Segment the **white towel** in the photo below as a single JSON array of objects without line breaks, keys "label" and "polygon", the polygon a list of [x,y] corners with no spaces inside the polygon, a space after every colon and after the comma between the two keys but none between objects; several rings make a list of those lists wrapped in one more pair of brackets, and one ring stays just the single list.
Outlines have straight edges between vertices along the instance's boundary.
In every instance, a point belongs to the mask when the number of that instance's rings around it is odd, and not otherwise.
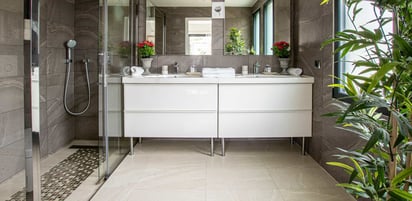
[{"label": "white towel", "polygon": [[205,77],[235,77],[235,69],[230,67],[225,67],[227,68],[203,68],[202,71],[202,76]]}]

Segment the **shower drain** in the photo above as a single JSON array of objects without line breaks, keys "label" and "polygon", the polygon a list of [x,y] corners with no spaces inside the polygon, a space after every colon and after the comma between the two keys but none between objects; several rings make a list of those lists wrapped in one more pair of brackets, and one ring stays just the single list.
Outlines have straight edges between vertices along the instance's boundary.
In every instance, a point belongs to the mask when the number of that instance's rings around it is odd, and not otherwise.
[{"label": "shower drain", "polygon": [[[59,163],[41,176],[41,197],[43,201],[48,201],[65,200],[86,178],[92,174],[95,169],[98,168],[99,162],[99,152],[98,148],[85,147],[78,150]],[[25,190],[23,189],[15,193],[11,197],[8,201],[25,201]],[[104,158],[103,156],[100,159],[102,162]]]}]

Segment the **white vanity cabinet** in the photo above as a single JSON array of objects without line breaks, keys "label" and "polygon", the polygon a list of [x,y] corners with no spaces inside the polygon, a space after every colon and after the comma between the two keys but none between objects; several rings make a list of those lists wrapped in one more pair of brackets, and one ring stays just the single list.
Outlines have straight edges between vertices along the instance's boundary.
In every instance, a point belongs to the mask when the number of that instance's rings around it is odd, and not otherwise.
[{"label": "white vanity cabinet", "polygon": [[263,138],[286,137],[310,137],[312,128],[312,83],[246,83],[242,84],[236,83],[229,83],[227,84],[219,84],[219,138]]},{"label": "white vanity cabinet", "polygon": [[220,138],[222,142],[222,148],[224,156],[224,138],[265,138],[288,137],[310,137],[312,129],[312,91],[313,77],[304,76],[300,77],[278,75],[268,78],[247,77],[223,78],[149,78],[123,77],[124,101],[124,131],[126,137],[159,137],[182,138],[211,138],[211,152],[213,156],[213,138]]},{"label": "white vanity cabinet", "polygon": [[181,83],[131,83],[124,85],[124,92],[125,96],[124,101],[124,128],[126,137],[169,137],[173,138],[177,137],[190,138],[217,138],[217,85],[206,83],[185,84]]}]

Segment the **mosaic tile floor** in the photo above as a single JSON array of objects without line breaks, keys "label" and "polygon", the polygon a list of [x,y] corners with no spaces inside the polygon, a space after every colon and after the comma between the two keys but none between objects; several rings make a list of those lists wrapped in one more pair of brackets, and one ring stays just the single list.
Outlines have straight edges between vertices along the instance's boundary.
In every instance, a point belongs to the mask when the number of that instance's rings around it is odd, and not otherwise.
[{"label": "mosaic tile floor", "polygon": [[[67,158],[62,161],[41,176],[41,181],[42,191],[41,195],[43,201],[51,201],[64,200],[98,167],[99,163],[99,153],[97,148],[81,148]],[[22,190],[12,195],[8,201],[25,201],[25,191],[23,188]],[[100,158],[101,160],[104,158]]]}]

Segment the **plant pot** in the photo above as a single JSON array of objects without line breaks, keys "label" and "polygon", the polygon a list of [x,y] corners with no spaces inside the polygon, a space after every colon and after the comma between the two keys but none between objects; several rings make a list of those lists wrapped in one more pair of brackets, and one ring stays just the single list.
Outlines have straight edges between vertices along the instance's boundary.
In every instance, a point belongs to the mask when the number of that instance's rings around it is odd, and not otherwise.
[{"label": "plant pot", "polygon": [[282,74],[288,74],[287,69],[289,66],[289,60],[291,59],[287,58],[278,58],[280,64],[280,68],[283,70],[279,73]]},{"label": "plant pot", "polygon": [[144,71],[143,75],[149,75],[150,73],[149,69],[150,69],[153,59],[154,58],[141,58],[142,64],[143,69],[144,67]]}]

